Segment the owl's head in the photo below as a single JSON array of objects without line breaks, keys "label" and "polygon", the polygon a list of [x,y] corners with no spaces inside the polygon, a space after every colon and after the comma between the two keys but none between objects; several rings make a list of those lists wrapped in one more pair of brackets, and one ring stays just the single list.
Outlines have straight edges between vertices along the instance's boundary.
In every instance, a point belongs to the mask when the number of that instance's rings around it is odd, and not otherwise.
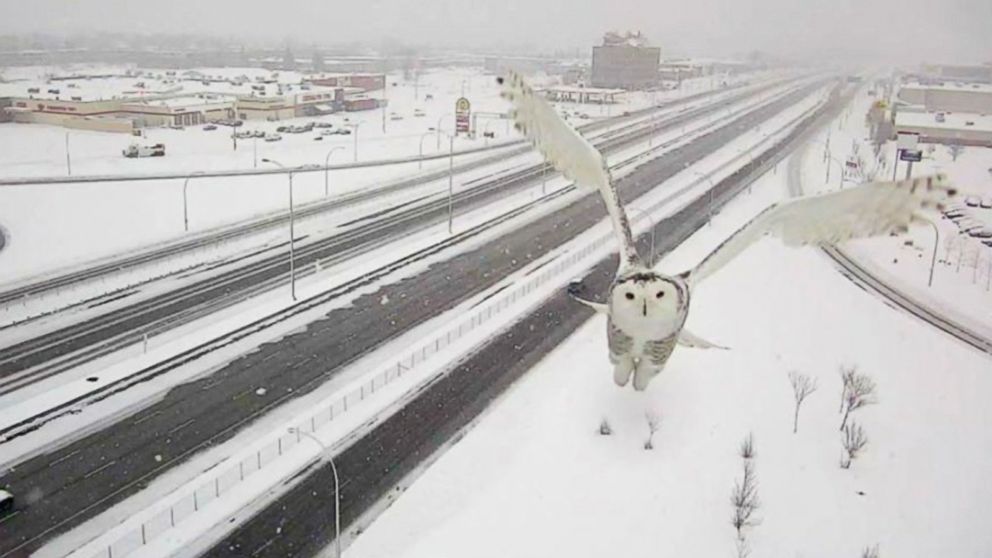
[{"label": "owl's head", "polygon": [[667,277],[650,270],[636,270],[618,277],[612,290],[610,304],[613,316],[622,316],[631,321],[641,321],[658,322],[677,317],[685,303],[686,293],[684,287],[673,278]]}]

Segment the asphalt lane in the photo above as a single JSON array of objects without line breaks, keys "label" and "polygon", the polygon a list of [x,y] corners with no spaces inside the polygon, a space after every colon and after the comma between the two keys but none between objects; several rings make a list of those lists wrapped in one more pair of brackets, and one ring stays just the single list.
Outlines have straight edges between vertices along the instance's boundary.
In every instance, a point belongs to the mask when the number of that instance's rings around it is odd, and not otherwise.
[{"label": "asphalt lane", "polygon": [[[344,366],[409,329],[449,309],[566,242],[606,216],[600,198],[590,194],[562,209],[554,218],[540,219],[479,247],[433,265],[422,274],[388,285],[360,298],[346,308],[337,309],[298,332],[226,364],[207,377],[173,389],[157,403],[54,452],[31,459],[0,478],[1,485],[24,497],[18,513],[0,524],[0,556],[23,555],[38,548],[48,538],[79,523],[140,489],[143,485],[205,447],[225,441],[247,423],[289,399],[311,391]],[[625,200],[641,195],[668,177],[811,92],[811,87],[749,114],[744,121],[720,129],[643,165],[619,182]],[[385,306],[379,303],[385,294],[391,302]],[[265,388],[265,395],[256,395],[258,388]],[[417,459],[416,451],[408,459]]]}]

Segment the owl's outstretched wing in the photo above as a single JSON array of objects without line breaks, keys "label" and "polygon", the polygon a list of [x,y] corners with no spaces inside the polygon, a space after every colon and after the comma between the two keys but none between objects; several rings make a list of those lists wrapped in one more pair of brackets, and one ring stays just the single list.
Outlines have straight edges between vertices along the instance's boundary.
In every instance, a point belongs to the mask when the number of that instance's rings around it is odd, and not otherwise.
[{"label": "owl's outstretched wing", "polygon": [[696,284],[715,272],[758,239],[767,234],[778,236],[789,246],[838,243],[845,240],[906,232],[911,223],[927,223],[927,213],[942,211],[946,202],[957,194],[948,184],[944,175],[939,175],[892,182],[874,182],[826,194],[802,197],[779,204],[772,205],[734,233],[685,276],[690,285]]},{"label": "owl's outstretched wing", "polygon": [[524,81],[518,73],[510,71],[505,78],[496,78],[502,87],[501,95],[512,103],[510,114],[516,126],[535,146],[548,162],[579,186],[589,189],[598,189],[604,201],[620,243],[621,270],[639,262],[626,213],[623,208],[603,157],[592,145],[561,119],[554,109]]}]

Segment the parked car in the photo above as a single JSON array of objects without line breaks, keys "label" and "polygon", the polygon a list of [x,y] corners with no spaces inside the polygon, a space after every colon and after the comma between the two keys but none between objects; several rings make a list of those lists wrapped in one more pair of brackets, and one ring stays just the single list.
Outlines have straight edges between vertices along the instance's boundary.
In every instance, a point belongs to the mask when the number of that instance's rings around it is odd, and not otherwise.
[{"label": "parked car", "polygon": [[312,138],[315,141],[321,141],[325,138],[321,135],[318,135]]},{"label": "parked car", "polygon": [[150,157],[157,157],[165,155],[165,145],[160,143],[151,145],[142,145],[135,143],[131,143],[126,149],[122,150],[122,154],[127,158]]},{"label": "parked car", "polygon": [[992,209],[992,197],[988,197],[990,198],[983,199],[980,203],[980,207],[986,209]]},{"label": "parked car", "polygon": [[284,133],[288,131],[290,127],[286,126],[279,126],[276,128],[276,132],[279,133]]},{"label": "parked car", "polygon": [[333,123],[329,122],[314,122],[313,125],[316,128],[331,128],[334,126]]},{"label": "parked car", "polygon": [[936,122],[940,123],[944,123],[946,120],[945,114],[941,112],[937,112],[939,113],[936,113],[935,118]]},{"label": "parked car", "polygon": [[426,112],[420,109],[415,109],[413,115],[415,117],[424,117],[426,116]]},{"label": "parked car", "polygon": [[266,134],[264,137],[264,141],[269,142],[273,142],[280,141],[282,140],[282,136],[280,134],[276,133],[271,133],[273,134]]},{"label": "parked car", "polygon": [[8,491],[0,489],[0,518],[1,518],[13,512],[15,500],[13,495]]},{"label": "parked car", "polygon": [[334,132],[339,135],[351,135],[352,133],[351,129],[345,128],[338,128],[334,130]]},{"label": "parked car", "polygon": [[990,247],[992,247],[992,240],[983,240],[982,243],[987,246]]},{"label": "parked car", "polygon": [[266,137],[266,133],[264,131],[260,130],[255,130],[252,134],[253,137],[258,138],[264,138]]},{"label": "parked car", "polygon": [[217,129],[217,126],[213,124],[206,124],[208,125],[204,125],[202,129],[205,131],[212,131]]},{"label": "parked car", "polygon": [[992,239],[992,229],[982,227],[984,228],[979,229],[975,229],[968,232],[969,236],[976,238],[983,239]]},{"label": "parked car", "polygon": [[320,131],[320,136],[326,136],[335,135],[338,133],[337,130],[329,129],[324,129]]},{"label": "parked car", "polygon": [[969,207],[979,207],[981,203],[980,198],[973,196],[968,196],[965,200],[965,204]]}]

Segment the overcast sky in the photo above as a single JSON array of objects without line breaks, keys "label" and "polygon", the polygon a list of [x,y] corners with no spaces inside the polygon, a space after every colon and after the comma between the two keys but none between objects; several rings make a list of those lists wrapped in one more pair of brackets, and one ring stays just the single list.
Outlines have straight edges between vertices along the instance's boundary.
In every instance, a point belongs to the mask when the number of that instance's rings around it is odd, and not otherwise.
[{"label": "overcast sky", "polygon": [[882,60],[967,62],[992,61],[992,0],[277,0],[170,0],[158,2],[126,0],[0,0],[0,33],[35,32],[116,31],[209,34],[281,41],[289,39],[304,48],[315,41],[325,43],[362,41],[372,46],[391,43],[442,46],[532,46],[540,50],[582,48],[584,55],[606,30],[641,30],[665,53],[725,56],[757,49],[791,57],[847,58],[856,56]]}]

